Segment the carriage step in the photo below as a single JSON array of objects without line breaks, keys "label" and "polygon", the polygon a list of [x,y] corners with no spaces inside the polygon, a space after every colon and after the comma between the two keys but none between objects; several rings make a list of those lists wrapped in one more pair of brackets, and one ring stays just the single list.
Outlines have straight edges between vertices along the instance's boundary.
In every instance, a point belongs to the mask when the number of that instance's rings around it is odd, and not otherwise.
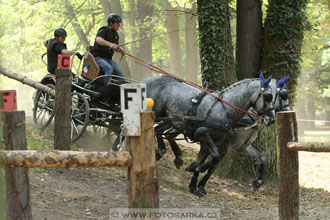
[{"label": "carriage step", "polygon": [[109,110],[107,110],[99,108],[90,108],[89,111],[92,112],[90,111],[95,111],[99,113],[103,113],[113,115],[119,115],[123,114],[120,112],[116,112]]},{"label": "carriage step", "polygon": [[93,91],[82,87],[76,84],[73,84],[75,88],[79,89],[78,90],[83,92],[91,96],[91,98],[94,98],[92,99],[100,97],[101,95],[99,92]]}]

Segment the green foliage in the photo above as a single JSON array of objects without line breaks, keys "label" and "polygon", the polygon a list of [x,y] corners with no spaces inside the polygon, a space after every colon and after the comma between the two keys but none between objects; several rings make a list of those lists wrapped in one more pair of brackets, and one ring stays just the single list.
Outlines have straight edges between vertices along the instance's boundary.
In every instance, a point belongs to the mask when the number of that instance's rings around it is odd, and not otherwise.
[{"label": "green foliage", "polygon": [[[290,75],[290,82],[291,94],[294,94],[297,83],[297,80],[300,73],[300,64],[302,60],[301,55],[301,50],[303,42],[304,30],[311,30],[311,23],[309,22],[305,13],[306,4],[307,0],[269,0],[267,15],[265,22],[265,37],[268,38],[265,44],[266,57],[264,58],[266,61],[263,66],[263,71],[274,75],[278,78],[284,75]],[[293,95],[290,99],[293,100]]]},{"label": "green foliage", "polygon": [[[68,49],[83,53],[85,50],[80,41],[79,37],[76,33],[69,15],[64,6],[68,2],[72,7],[79,24],[91,45],[93,45],[96,33],[101,26],[106,25],[104,15],[100,1],[88,0],[35,1],[35,0],[20,1],[16,0],[3,0],[0,4],[1,15],[0,24],[0,63],[7,68],[32,78],[38,80],[45,75],[47,69],[40,59],[41,55],[47,51],[42,41],[52,38],[54,29],[58,27],[62,27],[66,29],[68,36],[66,42]],[[129,43],[122,47],[128,52],[131,53],[133,44],[129,42],[142,39],[133,38],[133,33],[139,33],[140,30],[147,25],[153,25],[152,33],[148,33],[148,37],[152,38],[152,62],[165,68],[169,66],[169,54],[167,42],[168,40],[165,25],[164,27],[165,20],[164,1],[160,0],[152,1],[154,9],[153,16],[148,22],[144,21],[140,21],[135,17],[135,24],[131,25],[130,14],[134,12],[130,8],[130,1],[120,1],[123,13],[122,17],[123,21],[119,33],[123,33],[126,42],[121,38],[121,43]],[[179,22],[180,44],[182,52],[184,50],[184,14],[178,10]],[[171,1],[179,10],[183,10],[184,5],[190,5],[188,0],[182,0],[178,2]],[[135,15],[138,15],[140,8],[134,8]],[[136,43],[137,49],[142,40]],[[161,33],[165,34],[159,35]]]},{"label": "green foliage", "polygon": [[231,14],[228,5],[228,1],[222,1],[213,0],[209,1],[197,1],[198,5],[199,32],[200,52],[202,70],[203,84],[212,89],[220,89],[234,83],[226,79],[225,74],[228,74],[225,68],[231,68],[233,64],[232,42],[230,37],[230,28],[229,23]]}]

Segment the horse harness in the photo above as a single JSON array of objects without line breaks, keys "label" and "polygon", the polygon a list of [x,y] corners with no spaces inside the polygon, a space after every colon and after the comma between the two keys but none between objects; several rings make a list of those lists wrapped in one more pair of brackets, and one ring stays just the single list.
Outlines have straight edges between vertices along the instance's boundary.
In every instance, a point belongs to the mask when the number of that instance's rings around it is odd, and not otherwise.
[{"label": "horse harness", "polygon": [[200,104],[204,98],[208,93],[204,91],[200,93],[196,96],[197,97],[191,99],[192,105],[192,106],[189,111],[188,116],[184,116],[182,121],[186,122],[186,124],[184,134],[185,139],[189,142],[188,137],[192,142],[196,142],[194,135],[195,132],[198,127],[205,127],[217,129],[225,133],[227,133],[231,130],[232,126],[232,123],[229,117],[226,109],[223,102],[221,102],[223,105],[227,115],[228,121],[228,123],[222,123],[217,120],[210,119],[208,116],[215,105],[218,101],[219,100],[214,101],[212,105],[207,112],[205,117],[203,117],[197,116],[197,110]]},{"label": "horse harness", "polygon": [[278,97],[279,99],[280,105],[278,109],[275,109],[281,111],[283,109],[290,106],[289,105],[289,104],[284,105],[283,102],[283,100],[287,100],[288,98],[288,94],[286,89],[283,89],[278,87],[277,89],[275,98],[274,102],[275,104]]},{"label": "horse harness", "polygon": [[[189,142],[188,137],[192,142],[196,142],[195,137],[194,139],[194,134],[197,128],[202,127],[206,127],[210,128],[217,129],[227,134],[232,129],[234,124],[228,116],[228,112],[224,103],[225,102],[221,102],[226,113],[227,117],[227,123],[222,123],[217,120],[214,120],[208,117],[215,104],[218,103],[218,100],[215,100],[204,117],[197,116],[197,110],[200,104],[204,98],[207,94],[208,93],[204,91],[200,93],[196,96],[197,97],[191,99],[192,105],[192,106],[189,111],[188,116],[183,116],[183,121],[185,121],[187,126],[185,126],[184,136],[187,142]],[[253,104],[252,106],[255,105],[261,96],[264,91],[265,90],[262,90],[263,92],[260,92],[257,98]],[[273,110],[273,108],[272,108],[265,110],[268,111]],[[268,99],[271,98],[272,100],[272,97],[268,97]],[[219,96],[222,96],[220,92]],[[249,114],[248,115],[252,118]]]}]

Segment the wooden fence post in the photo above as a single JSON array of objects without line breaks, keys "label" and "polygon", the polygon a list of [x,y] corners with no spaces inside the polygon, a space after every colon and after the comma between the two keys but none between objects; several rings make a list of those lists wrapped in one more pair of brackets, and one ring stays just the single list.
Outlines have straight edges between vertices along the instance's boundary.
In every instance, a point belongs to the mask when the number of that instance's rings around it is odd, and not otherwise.
[{"label": "wooden fence post", "polygon": [[56,85],[55,108],[55,114],[54,137],[54,145],[55,149],[62,150],[70,150],[71,134],[71,85],[72,79],[71,71],[66,69],[56,69]]},{"label": "wooden fence post", "polygon": [[[5,219],[5,213],[4,202],[3,202],[5,198],[5,170],[1,168],[0,169],[0,219]],[[1,115],[2,114],[0,111],[0,150],[5,150],[5,147],[3,141],[3,127]],[[0,108],[3,109],[3,104],[2,93],[0,93]],[[1,159],[0,158],[0,163],[2,163]]]},{"label": "wooden fence post", "polygon": [[279,160],[278,168],[279,172],[279,214],[280,220],[299,220],[299,174],[298,151],[290,151],[287,146],[288,142],[293,141],[298,141],[298,137],[296,117],[295,112],[291,111],[285,112],[277,112],[277,129],[278,137],[277,142],[278,146]]},{"label": "wooden fence post", "polygon": [[[6,198],[4,201],[4,203],[6,214],[6,220],[13,220],[11,219],[20,220],[28,220],[32,219],[31,209],[30,190],[30,185],[28,172],[28,168],[5,168]],[[13,111],[11,112],[3,112],[2,116],[3,124],[3,137],[6,146],[6,150],[27,150],[26,143],[25,118],[25,111]]]},{"label": "wooden fence post", "polygon": [[141,115],[141,136],[132,136],[128,137],[128,144],[130,149],[132,160],[131,166],[128,169],[128,177],[129,181],[128,194],[129,208],[159,208],[159,199],[158,194],[159,186],[157,176],[157,170],[155,152],[154,125],[155,117],[154,112],[142,112]]}]

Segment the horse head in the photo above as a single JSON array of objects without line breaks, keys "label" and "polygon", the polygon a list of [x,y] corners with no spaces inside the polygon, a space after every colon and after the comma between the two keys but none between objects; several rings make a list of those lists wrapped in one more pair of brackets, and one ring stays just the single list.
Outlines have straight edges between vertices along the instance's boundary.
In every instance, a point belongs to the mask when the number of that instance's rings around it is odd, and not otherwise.
[{"label": "horse head", "polygon": [[286,77],[282,77],[279,81],[276,82],[276,93],[273,101],[275,110],[276,112],[279,111],[290,111],[288,96],[288,92],[285,86],[285,84],[288,80],[289,78],[287,75]]},{"label": "horse head", "polygon": [[261,72],[260,77],[260,91],[256,100],[252,106],[253,109],[260,115],[264,117],[264,122],[267,126],[275,122],[275,113],[274,109],[273,100],[272,88],[270,87],[270,83],[272,79],[272,76],[265,80],[263,75]]}]

